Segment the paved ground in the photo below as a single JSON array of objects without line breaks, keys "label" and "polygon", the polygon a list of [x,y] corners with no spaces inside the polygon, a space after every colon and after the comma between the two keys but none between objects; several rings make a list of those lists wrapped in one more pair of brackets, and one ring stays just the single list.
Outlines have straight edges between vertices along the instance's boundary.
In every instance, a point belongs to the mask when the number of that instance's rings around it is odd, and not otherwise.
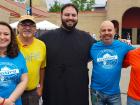
[{"label": "paved ground", "polygon": [[127,96],[126,92],[127,93],[129,81],[130,75],[130,67],[126,69],[122,69],[122,74],[120,84],[122,96],[122,105],[126,105],[126,100]]}]

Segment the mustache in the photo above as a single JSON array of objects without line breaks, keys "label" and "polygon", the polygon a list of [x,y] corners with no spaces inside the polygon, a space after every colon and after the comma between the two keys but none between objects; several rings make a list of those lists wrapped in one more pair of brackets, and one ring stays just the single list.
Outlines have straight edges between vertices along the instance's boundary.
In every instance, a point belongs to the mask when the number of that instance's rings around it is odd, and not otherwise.
[{"label": "mustache", "polygon": [[23,30],[23,32],[32,32],[30,29],[28,30]]},{"label": "mustache", "polygon": [[65,21],[67,22],[72,21],[72,22],[76,22],[76,21],[72,19],[69,19]]}]

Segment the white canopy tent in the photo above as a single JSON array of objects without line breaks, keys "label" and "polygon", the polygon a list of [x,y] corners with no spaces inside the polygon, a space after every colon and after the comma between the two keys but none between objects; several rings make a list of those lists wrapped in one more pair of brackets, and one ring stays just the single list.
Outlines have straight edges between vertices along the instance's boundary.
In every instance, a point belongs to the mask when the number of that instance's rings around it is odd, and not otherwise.
[{"label": "white canopy tent", "polygon": [[37,29],[44,30],[49,30],[59,28],[58,26],[48,21],[44,20],[44,21],[39,22],[36,24],[37,28]]},{"label": "white canopy tent", "polygon": [[10,24],[10,26],[14,29],[16,29],[19,22],[17,21],[15,22]]},{"label": "white canopy tent", "polygon": [[[58,26],[48,21],[45,20],[37,23],[36,24],[37,29],[44,30],[49,30],[59,28]],[[10,24],[11,27],[15,29],[17,28],[18,22],[18,21],[15,22]]]}]

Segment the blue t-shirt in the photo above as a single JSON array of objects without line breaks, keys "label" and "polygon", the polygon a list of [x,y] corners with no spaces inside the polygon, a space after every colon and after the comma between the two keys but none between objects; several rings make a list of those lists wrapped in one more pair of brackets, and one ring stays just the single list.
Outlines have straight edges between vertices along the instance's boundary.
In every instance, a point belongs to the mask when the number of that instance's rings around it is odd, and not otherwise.
[{"label": "blue t-shirt", "polygon": [[[6,56],[7,57],[0,57],[0,97],[7,98],[8,98],[15,89],[19,82],[20,82],[20,77],[21,79],[22,74],[27,73],[26,63],[24,58],[22,54],[20,52],[17,57],[13,58],[10,58]],[[18,105],[22,105],[21,98],[20,98],[16,100],[15,104]]]},{"label": "blue t-shirt", "polygon": [[92,45],[90,52],[92,60],[93,60],[92,78],[91,79],[91,88],[109,95],[117,94],[120,93],[120,89],[119,85],[121,73],[122,64],[124,57],[128,51],[132,50],[133,48],[133,47],[129,45],[118,40],[114,40],[112,44],[110,45],[106,45],[102,42],[98,42]]}]

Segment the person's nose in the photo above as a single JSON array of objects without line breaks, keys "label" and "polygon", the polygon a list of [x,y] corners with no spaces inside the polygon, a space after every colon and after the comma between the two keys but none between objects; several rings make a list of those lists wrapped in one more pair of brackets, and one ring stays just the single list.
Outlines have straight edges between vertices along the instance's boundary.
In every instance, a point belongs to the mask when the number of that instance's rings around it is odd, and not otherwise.
[{"label": "person's nose", "polygon": [[4,39],[4,33],[3,35],[1,32],[0,37],[1,40]]},{"label": "person's nose", "polygon": [[27,25],[26,25],[25,29],[31,29],[31,26]]},{"label": "person's nose", "polygon": [[106,29],[105,34],[109,34],[109,30],[108,32]]},{"label": "person's nose", "polygon": [[73,16],[71,15],[69,15],[69,19],[73,19]]}]

